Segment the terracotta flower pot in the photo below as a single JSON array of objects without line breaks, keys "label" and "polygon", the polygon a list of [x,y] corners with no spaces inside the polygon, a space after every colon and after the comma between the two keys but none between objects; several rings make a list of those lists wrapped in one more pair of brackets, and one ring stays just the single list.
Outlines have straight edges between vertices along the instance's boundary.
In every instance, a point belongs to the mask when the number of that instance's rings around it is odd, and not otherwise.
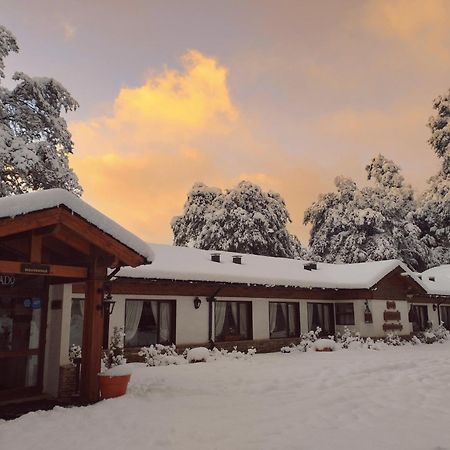
[{"label": "terracotta flower pot", "polygon": [[118,397],[124,395],[126,392],[127,388],[131,375],[116,375],[112,376],[99,374],[98,377],[101,396],[102,399],[106,399]]}]

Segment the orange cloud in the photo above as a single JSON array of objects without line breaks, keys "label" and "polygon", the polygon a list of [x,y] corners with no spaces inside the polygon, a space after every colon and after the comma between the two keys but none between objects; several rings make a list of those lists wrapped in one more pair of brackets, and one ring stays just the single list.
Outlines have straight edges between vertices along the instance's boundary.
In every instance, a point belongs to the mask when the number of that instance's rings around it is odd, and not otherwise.
[{"label": "orange cloud", "polygon": [[[293,184],[284,180],[285,162],[280,150],[254,138],[252,130],[231,100],[227,83],[227,70],[213,59],[191,50],[182,58],[184,71],[165,70],[161,75],[150,76],[141,87],[121,89],[112,107],[110,115],[69,124],[77,150],[70,161],[85,190],[84,198],[131,230],[150,241],[171,242],[170,219],[181,212],[187,193],[196,180],[221,187],[231,187],[243,178],[259,183],[266,189],[276,190],[286,197],[293,219],[301,225],[304,204],[297,194],[289,196]],[[299,173],[289,173],[290,180],[295,179]],[[305,233],[299,224],[295,232]],[[305,165],[305,171],[314,172]]]}]

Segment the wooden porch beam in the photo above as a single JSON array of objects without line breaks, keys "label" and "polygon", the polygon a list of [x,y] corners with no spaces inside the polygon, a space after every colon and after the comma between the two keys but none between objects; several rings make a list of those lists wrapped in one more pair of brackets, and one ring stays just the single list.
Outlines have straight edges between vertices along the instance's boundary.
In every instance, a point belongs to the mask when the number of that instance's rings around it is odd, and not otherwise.
[{"label": "wooden porch beam", "polygon": [[0,237],[8,236],[48,226],[59,222],[61,210],[60,208],[56,208],[27,214],[25,215],[17,216],[13,218],[8,218],[0,219]]},{"label": "wooden porch beam", "polygon": [[61,225],[55,231],[52,236],[81,253],[88,255],[90,252],[91,247],[90,243],[83,239],[79,236],[66,227]]},{"label": "wooden porch beam", "polygon": [[89,271],[89,275],[86,285],[86,293],[84,309],[81,375],[80,393],[83,400],[90,403],[98,401],[99,397],[99,386],[97,374],[100,372],[101,366],[104,321],[102,304],[103,298],[103,287],[107,274],[107,266],[101,265],[99,257],[94,257],[90,264]]},{"label": "wooden porch beam", "polygon": [[61,221],[67,228],[81,236],[100,249],[105,252],[115,256],[122,263],[119,265],[129,265],[134,267],[145,263],[145,258],[112,237],[87,222],[83,219],[77,216],[72,214],[68,211],[61,209]]},{"label": "wooden porch beam", "polygon": [[81,279],[86,279],[88,275],[88,270],[84,267],[57,265],[38,264],[35,271],[33,271],[33,263],[26,263],[11,261],[4,261],[0,260],[0,273],[31,275],[38,275],[54,277],[61,277]]},{"label": "wooden porch beam", "polygon": [[33,263],[41,263],[42,261],[42,247],[43,237],[41,234],[37,234],[33,232],[31,235],[30,252],[30,261]]}]

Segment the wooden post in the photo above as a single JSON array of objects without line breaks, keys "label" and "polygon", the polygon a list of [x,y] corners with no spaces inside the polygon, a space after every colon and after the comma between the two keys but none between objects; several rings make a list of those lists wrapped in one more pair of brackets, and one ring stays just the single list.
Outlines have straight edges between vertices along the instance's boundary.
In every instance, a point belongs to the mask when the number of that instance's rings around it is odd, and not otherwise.
[{"label": "wooden post", "polygon": [[99,264],[99,257],[92,254],[86,285],[86,293],[84,309],[83,339],[82,344],[81,379],[80,391],[81,399],[90,403],[98,401],[99,397],[99,390],[97,374],[100,372],[101,364],[103,333],[103,310],[102,306],[103,292],[103,286],[107,273],[107,268],[103,265]]}]

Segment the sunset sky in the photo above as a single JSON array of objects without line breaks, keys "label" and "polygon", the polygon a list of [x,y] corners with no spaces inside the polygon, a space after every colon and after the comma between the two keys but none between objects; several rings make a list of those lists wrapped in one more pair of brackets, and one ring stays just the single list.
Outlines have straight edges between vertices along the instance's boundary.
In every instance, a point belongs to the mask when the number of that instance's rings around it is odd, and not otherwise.
[{"label": "sunset sky", "polygon": [[181,212],[187,193],[195,181],[226,188],[245,178],[283,195],[293,220],[291,229],[306,244],[309,231],[302,224],[304,210],[322,193],[333,189],[334,176],[346,174],[365,184],[364,167],[375,154],[382,153],[402,166],[404,176],[420,192],[428,178],[438,170],[438,162],[427,143],[429,132],[425,124],[432,113],[432,99],[450,88],[450,1],[441,0],[238,1],[216,1],[92,0],[88,1],[0,0],[1,23],[16,35],[21,51],[6,60],[7,76],[17,69],[32,75],[52,76],[62,82],[80,103],[79,110],[66,116],[76,145],[71,162],[84,188],[84,199],[148,241],[171,243],[170,219]]}]

